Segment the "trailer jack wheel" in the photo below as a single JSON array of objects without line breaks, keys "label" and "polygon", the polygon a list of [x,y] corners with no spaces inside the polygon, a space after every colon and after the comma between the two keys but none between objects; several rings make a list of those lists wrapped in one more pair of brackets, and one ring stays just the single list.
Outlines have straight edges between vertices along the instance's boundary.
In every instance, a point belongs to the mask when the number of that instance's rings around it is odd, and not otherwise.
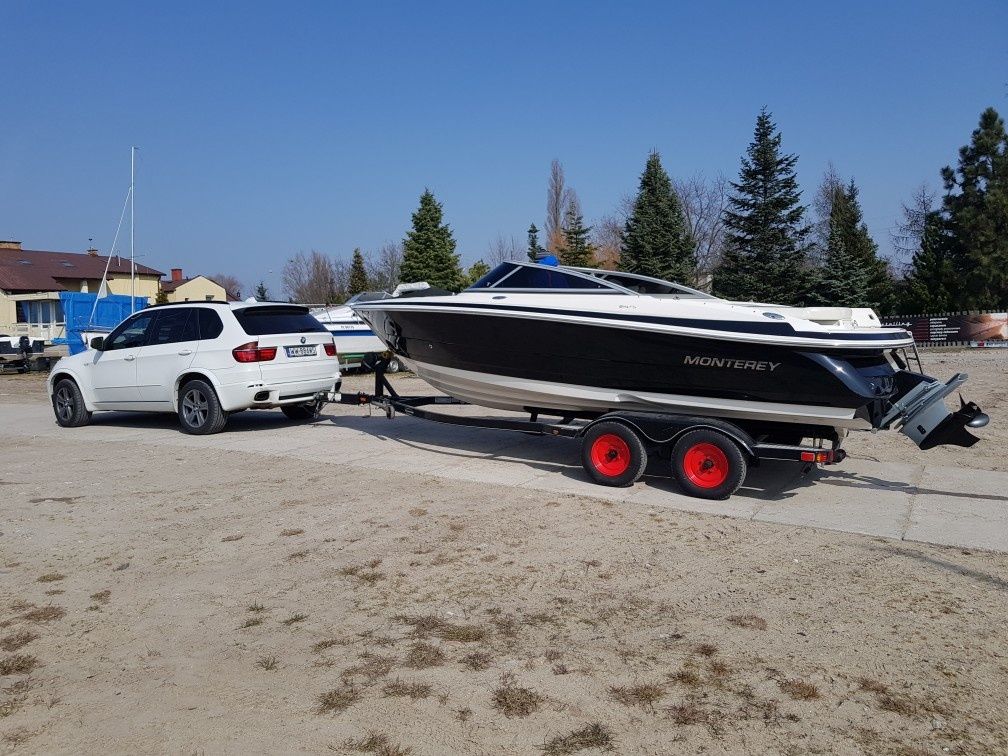
[{"label": "trailer jack wheel", "polygon": [[727,499],[740,487],[747,473],[747,463],[744,455],[736,442],[726,435],[717,431],[705,429],[697,429],[686,433],[675,443],[671,457],[673,473],[687,494],[695,497],[709,499]]},{"label": "trailer jack wheel", "polygon": [[582,441],[582,463],[586,471],[595,482],[605,485],[619,487],[628,486],[641,478],[647,465],[647,454],[642,441],[635,431],[622,423],[603,421],[591,426],[585,434]]}]

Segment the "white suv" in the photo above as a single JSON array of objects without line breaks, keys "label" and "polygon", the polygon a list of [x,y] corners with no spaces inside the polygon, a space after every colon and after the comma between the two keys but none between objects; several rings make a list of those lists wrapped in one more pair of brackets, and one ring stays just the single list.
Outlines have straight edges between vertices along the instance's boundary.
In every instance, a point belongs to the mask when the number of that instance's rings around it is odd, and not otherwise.
[{"label": "white suv", "polygon": [[223,429],[231,411],[280,407],[287,417],[301,421],[316,418],[329,393],[338,391],[341,379],[333,336],[303,307],[289,304],[241,302],[229,303],[187,302],[153,306],[131,315],[104,338],[92,339],[91,349],[59,360],[48,377],[48,389],[58,424],[65,427],[86,425],[95,410],[177,412],[184,432],[194,434],[216,433]]}]

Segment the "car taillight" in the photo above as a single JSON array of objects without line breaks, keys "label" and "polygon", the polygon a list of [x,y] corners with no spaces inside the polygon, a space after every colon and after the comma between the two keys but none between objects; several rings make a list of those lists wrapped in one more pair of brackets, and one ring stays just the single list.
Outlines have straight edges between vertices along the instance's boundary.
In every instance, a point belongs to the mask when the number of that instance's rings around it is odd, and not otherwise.
[{"label": "car taillight", "polygon": [[329,357],[337,357],[337,350],[334,342],[324,343],[325,354]]},{"label": "car taillight", "polygon": [[249,342],[233,349],[232,353],[236,361],[242,363],[249,363],[261,361],[269,361],[274,359],[277,351],[277,347],[259,347],[257,342]]}]

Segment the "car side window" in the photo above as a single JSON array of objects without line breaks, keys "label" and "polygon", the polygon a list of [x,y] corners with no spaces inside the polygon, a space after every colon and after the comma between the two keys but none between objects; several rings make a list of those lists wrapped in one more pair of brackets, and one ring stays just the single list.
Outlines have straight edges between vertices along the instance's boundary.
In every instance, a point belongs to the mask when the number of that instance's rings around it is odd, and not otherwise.
[{"label": "car side window", "polygon": [[141,312],[135,315],[125,321],[114,330],[105,341],[103,351],[111,351],[119,349],[134,348],[144,345],[147,332],[154,318],[154,313]]},{"label": "car side window", "polygon": [[208,307],[197,308],[199,325],[199,338],[202,340],[214,339],[220,336],[223,330],[223,324],[218,314],[213,310]]},{"label": "car side window", "polygon": [[192,308],[173,307],[159,311],[147,341],[147,345],[169,344],[196,340],[196,320]]}]

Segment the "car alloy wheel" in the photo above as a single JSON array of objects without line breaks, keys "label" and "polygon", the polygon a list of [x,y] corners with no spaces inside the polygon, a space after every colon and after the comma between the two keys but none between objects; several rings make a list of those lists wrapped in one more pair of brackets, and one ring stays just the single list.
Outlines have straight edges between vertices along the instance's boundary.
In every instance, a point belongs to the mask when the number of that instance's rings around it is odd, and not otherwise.
[{"label": "car alloy wheel", "polygon": [[192,427],[201,427],[206,423],[209,413],[209,403],[206,396],[199,389],[193,388],[185,392],[182,403],[183,415],[186,423]]}]

